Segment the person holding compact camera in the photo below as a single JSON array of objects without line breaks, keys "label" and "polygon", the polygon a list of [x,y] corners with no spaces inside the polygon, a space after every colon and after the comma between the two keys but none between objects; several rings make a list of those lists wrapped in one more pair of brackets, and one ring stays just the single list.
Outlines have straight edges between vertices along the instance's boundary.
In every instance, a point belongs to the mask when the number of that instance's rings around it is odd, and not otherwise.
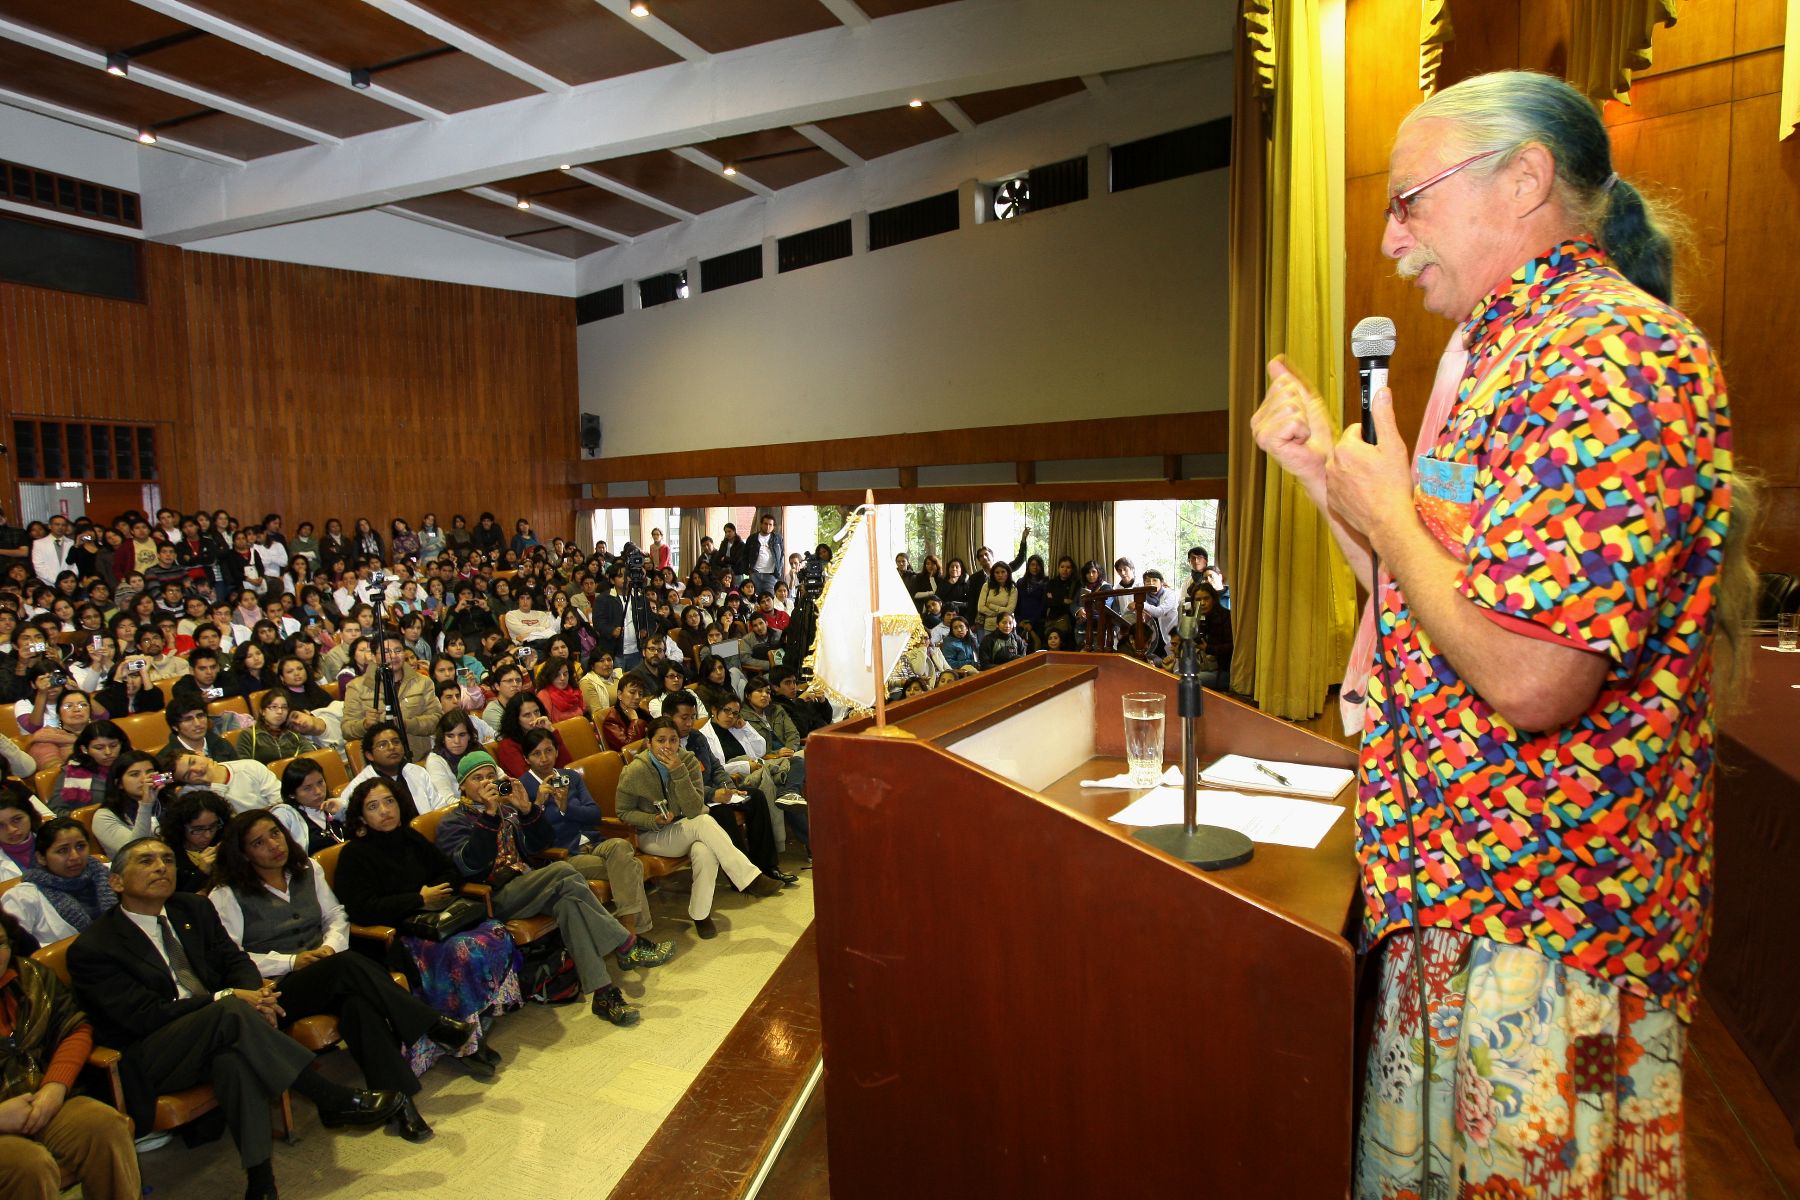
[{"label": "person holding compact camera", "polygon": [[637,938],[604,909],[579,871],[564,860],[537,865],[530,861],[554,846],[554,830],[541,805],[502,772],[491,755],[479,750],[466,754],[458,761],[457,774],[462,800],[439,824],[435,841],[465,880],[489,885],[493,915],[502,920],[531,915],[554,915],[564,944],[574,962],[582,990],[590,994],[593,1013],[618,1026],[635,1025],[641,1017],[608,974],[603,956],[616,951],[628,958],[635,957]]},{"label": "person holding compact camera", "polygon": [[99,812],[94,814],[92,827],[95,839],[108,857],[116,856],[120,849],[135,839],[154,835],[162,816],[161,794],[174,782],[172,774],[159,770],[156,760],[146,752],[124,749],[114,760]]},{"label": "person holding compact camera", "polygon": [[151,680],[148,673],[149,660],[143,655],[131,654],[111,666],[106,682],[94,692],[95,703],[113,716],[124,716],[139,713],[161,711],[165,706],[166,700],[162,692]]},{"label": "person holding compact camera", "polygon": [[627,931],[640,936],[632,951],[619,954],[620,966],[659,965],[673,955],[674,942],[652,943],[644,940],[653,923],[644,888],[643,869],[631,843],[623,838],[589,839],[588,834],[599,826],[603,816],[581,773],[558,766],[559,743],[549,729],[531,729],[522,738],[528,767],[518,778],[528,795],[541,806],[554,831],[554,844],[568,853],[567,861],[587,879],[605,881],[611,890],[615,916]]}]

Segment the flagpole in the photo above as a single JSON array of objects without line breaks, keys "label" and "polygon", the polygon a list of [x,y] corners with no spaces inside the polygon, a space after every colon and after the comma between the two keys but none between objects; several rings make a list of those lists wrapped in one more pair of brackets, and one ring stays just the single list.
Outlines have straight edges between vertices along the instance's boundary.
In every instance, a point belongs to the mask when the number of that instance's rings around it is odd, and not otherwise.
[{"label": "flagpole", "polygon": [[879,559],[874,522],[876,512],[872,489],[866,489],[865,496],[866,515],[864,519],[869,523],[868,533],[870,584],[870,617],[872,629],[872,649],[875,684],[875,722],[877,731],[885,730],[887,724],[885,711],[886,675],[883,662],[879,596]]}]

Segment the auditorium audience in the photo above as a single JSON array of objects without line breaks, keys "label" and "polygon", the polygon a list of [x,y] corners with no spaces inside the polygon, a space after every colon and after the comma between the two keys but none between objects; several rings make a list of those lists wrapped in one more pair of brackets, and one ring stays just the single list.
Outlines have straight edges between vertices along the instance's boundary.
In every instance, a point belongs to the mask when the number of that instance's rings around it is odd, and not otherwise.
[{"label": "auditorium audience", "polygon": [[268,691],[261,701],[261,706],[250,727],[237,735],[235,747],[241,759],[251,759],[266,765],[302,754],[315,747],[310,740],[290,727],[291,702],[285,690],[278,688]]},{"label": "auditorium audience", "polygon": [[519,952],[502,924],[490,918],[440,938],[405,932],[409,920],[421,914],[442,911],[456,899],[457,869],[445,854],[410,825],[418,814],[382,780],[370,779],[351,791],[345,809],[347,841],[336,863],[336,889],[351,921],[361,926],[392,926],[412,968],[408,973],[415,994],[437,1011],[475,1026],[463,1052],[449,1060],[477,1078],[493,1078],[502,1057],[487,1042],[491,1020],[522,1005]]},{"label": "auditorium audience", "polygon": [[[75,995],[50,968],[31,960],[34,936],[9,915],[0,914],[0,1042],[6,1046],[9,1068],[0,1074],[0,1183],[15,1200],[59,1200],[65,1177],[79,1183],[84,1200],[138,1200],[143,1191],[128,1115],[91,1096],[71,1094],[94,1045],[94,1027]],[[102,889],[110,898],[112,890],[102,881]]]},{"label": "auditorium audience", "polygon": [[248,1200],[272,1200],[276,1197],[269,1109],[282,1092],[291,1088],[314,1103],[325,1126],[384,1124],[393,1119],[406,1099],[404,1093],[351,1090],[312,1070],[313,1054],[276,1027],[284,998],[225,931],[215,909],[205,899],[175,893],[175,852],[157,838],[138,838],[113,857],[109,881],[120,901],[74,940],[66,957],[79,1002],[93,1022],[96,1042],[119,1051],[127,1114],[140,1130],[153,1128],[157,1096],[211,1082],[246,1171]]},{"label": "auditorium audience", "polygon": [[121,751],[130,748],[130,740],[119,726],[110,720],[96,720],[89,723],[75,739],[70,755],[50,791],[49,806],[60,815],[98,802],[105,791],[105,783],[112,765]]},{"label": "auditorium audience", "polygon": [[619,951],[634,965],[646,965],[636,938],[603,908],[578,870],[566,862],[532,863],[554,844],[554,828],[522,786],[505,776],[488,753],[477,750],[463,756],[457,771],[462,801],[439,822],[436,845],[450,858],[462,879],[488,885],[494,914],[501,919],[540,914],[554,915],[565,945],[573,959],[582,991],[591,995],[591,1012],[617,1026],[635,1025],[641,1017],[608,974],[603,956]]},{"label": "auditorium audience", "polygon": [[682,737],[674,718],[660,716],[649,724],[647,751],[634,757],[621,774],[617,796],[618,817],[637,831],[639,850],[668,857],[689,857],[693,876],[688,911],[699,937],[710,939],[718,933],[711,916],[716,877],[722,868],[735,888],[761,898],[781,892],[782,882],[765,874],[733,843],[721,825],[707,812],[709,794],[701,763],[692,752],[681,747]]},{"label": "auditorium audience", "polygon": [[[178,794],[167,804],[161,820],[158,836],[176,852],[177,891],[199,894],[210,890],[218,849],[226,825],[233,815],[229,804],[221,797],[209,791],[193,790]],[[276,809],[278,819],[282,810]]]},{"label": "auditorium audience", "polygon": [[341,802],[331,797],[324,767],[316,758],[302,757],[289,761],[283,768],[279,783],[282,802],[271,810],[288,829],[289,833],[312,854],[342,841]]},{"label": "auditorium audience", "polygon": [[[72,817],[57,817],[43,822],[32,835],[37,864],[24,870],[17,883],[0,898],[0,905],[42,946],[76,935],[117,901],[108,883],[106,864],[90,857],[88,830]],[[0,809],[0,837],[16,814],[16,810]]]},{"label": "auditorium audience", "polygon": [[[138,750],[124,750],[114,760],[100,810],[93,815],[92,827],[95,839],[108,857],[116,856],[121,847],[135,839],[152,835],[162,814],[159,800],[162,790],[172,781],[167,775],[159,775],[157,760]],[[6,863],[0,860],[0,872],[5,871]]]},{"label": "auditorium audience", "polygon": [[[510,545],[494,513],[412,526],[395,516],[385,543],[373,523],[302,522],[287,540],[278,513],[242,526],[222,511],[122,521],[113,530],[64,521],[68,568],[35,580],[27,563],[0,579],[0,700],[13,705],[28,750],[0,745],[16,773],[60,766],[43,806],[16,782],[0,788],[0,876],[22,875],[0,906],[27,919],[27,937],[87,940],[90,978],[123,976],[147,998],[140,1012],[96,1005],[110,1035],[136,1054],[127,1102],[142,1111],[144,1087],[232,1070],[158,1032],[204,1012],[189,984],[126,969],[121,928],[169,907],[202,985],[239,987],[214,1020],[226,1045],[239,1038],[262,1065],[225,1106],[255,1194],[274,1194],[266,1139],[249,1117],[269,1086],[288,1082],[344,1121],[389,1122],[402,1136],[430,1136],[407,1096],[441,1047],[368,1017],[357,1037],[364,1051],[381,1025],[374,1094],[316,1086],[257,1034],[278,1001],[179,893],[210,889],[221,911],[278,910],[281,943],[241,930],[256,952],[288,956],[277,991],[320,1002],[305,971],[330,960],[343,914],[320,902],[323,877],[306,858],[329,850],[350,919],[393,926],[447,903],[464,880],[489,884],[496,917],[438,941],[401,933],[393,961],[433,1012],[466,1023],[456,1065],[486,1079],[498,1065],[485,1026],[521,1000],[521,957],[498,921],[530,913],[554,914],[593,1012],[618,1025],[638,1020],[602,959],[638,968],[666,961],[674,943],[648,941],[653,922],[638,853],[689,857],[688,914],[709,938],[717,873],[759,896],[798,881],[778,861],[787,840],[808,855],[805,741],[843,711],[802,694],[813,611],[798,591],[802,561],[763,514],[747,540],[730,527],[678,576],[674,548],[657,535],[646,549],[647,580],[627,594],[622,559],[553,539],[546,547],[523,521]],[[905,696],[1074,640],[1082,590],[1103,585],[1099,564],[1028,553],[1029,532],[1012,563],[923,555],[916,575],[903,554],[895,564],[932,641],[896,664],[890,684]],[[1228,677],[1231,633],[1217,572],[1197,547],[1182,589],[1160,588],[1144,606],[1158,657],[1194,637],[1216,682]],[[553,723],[589,720],[601,745],[629,755],[614,799],[639,843],[600,836],[601,804]],[[367,762],[334,800],[325,762],[355,738]],[[114,717],[161,709],[167,729],[130,739]],[[256,715],[208,717],[209,702],[243,696]],[[415,815],[445,807],[436,844],[411,827]],[[63,813],[98,803],[91,835]],[[133,897],[130,919],[109,914],[115,896]],[[384,1000],[405,995],[375,969]],[[610,896],[617,918],[598,903],[588,881]]]},{"label": "auditorium audience", "polygon": [[409,1141],[424,1142],[434,1135],[412,1100],[420,1084],[406,1057],[405,1049],[424,1037],[448,1052],[463,1049],[477,1026],[435,1011],[397,986],[371,958],[349,951],[348,917],[322,872],[269,812],[246,812],[233,818],[223,837],[210,900],[227,935],[247,953],[263,978],[279,991],[285,1026],[315,1015],[337,1016],[345,1043],[372,1090],[397,1092],[405,1096],[392,1119],[392,1131]]},{"label": "auditorium audience", "polygon": [[[540,804],[554,831],[553,844],[569,854],[567,861],[589,880],[603,880],[609,885],[616,918],[629,933],[647,934],[653,922],[646,899],[642,866],[630,842],[620,838],[599,839],[592,835],[602,819],[602,809],[587,788],[582,772],[560,769],[555,762],[560,746],[547,729],[528,730],[523,739],[528,767],[520,779],[531,799]],[[673,953],[673,942],[651,943],[640,941],[634,953],[663,962]]]}]

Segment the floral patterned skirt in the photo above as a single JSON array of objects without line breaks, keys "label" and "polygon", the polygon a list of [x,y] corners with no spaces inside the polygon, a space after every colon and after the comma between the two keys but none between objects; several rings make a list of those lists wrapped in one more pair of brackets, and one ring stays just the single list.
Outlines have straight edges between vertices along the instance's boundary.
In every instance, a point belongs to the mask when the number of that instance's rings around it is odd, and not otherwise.
[{"label": "floral patterned skirt", "polygon": [[1528,949],[1444,928],[1424,931],[1424,970],[1432,1056],[1426,1080],[1411,932],[1391,936],[1377,949],[1380,991],[1360,1124],[1357,1195],[1363,1200],[1420,1200],[1421,1088],[1430,1087],[1431,1200],[1673,1200],[1686,1195],[1680,1142],[1683,1126],[1681,1070],[1687,1029],[1670,1011]]},{"label": "floral patterned skirt", "polygon": [[[500,923],[490,920],[441,941],[408,937],[398,939],[418,969],[421,982],[413,991],[435,1010],[463,1021],[494,1016],[520,1008],[523,1001],[518,976],[523,961],[512,939]],[[406,1050],[406,1059],[416,1075],[421,1075],[448,1053],[425,1036]],[[483,1027],[468,1042],[464,1053],[473,1053],[487,1035]]]}]

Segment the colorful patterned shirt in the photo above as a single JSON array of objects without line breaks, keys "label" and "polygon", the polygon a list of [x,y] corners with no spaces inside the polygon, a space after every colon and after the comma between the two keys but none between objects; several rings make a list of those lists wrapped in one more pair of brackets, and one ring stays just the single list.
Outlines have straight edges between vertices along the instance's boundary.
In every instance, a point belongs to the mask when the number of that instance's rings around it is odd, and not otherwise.
[{"label": "colorful patterned shirt", "polygon": [[1366,710],[1357,812],[1367,945],[1410,923],[1407,804],[1395,787],[1396,737],[1384,714],[1389,679],[1395,678],[1400,750],[1425,851],[1418,870],[1419,921],[1528,947],[1690,1016],[1709,929],[1712,877],[1713,721],[1711,699],[1713,596],[1728,519],[1732,465],[1724,380],[1702,335],[1685,316],[1629,284],[1594,245],[1570,240],[1526,264],[1478,305],[1466,327],[1471,359],[1445,430],[1418,458],[1416,504],[1428,529],[1464,564],[1459,591],[1487,616],[1515,631],[1604,654],[1610,666],[1595,702],[1576,723],[1543,732],[1518,731],[1463,681],[1416,623],[1400,589],[1386,579],[1379,608],[1381,648]]}]

